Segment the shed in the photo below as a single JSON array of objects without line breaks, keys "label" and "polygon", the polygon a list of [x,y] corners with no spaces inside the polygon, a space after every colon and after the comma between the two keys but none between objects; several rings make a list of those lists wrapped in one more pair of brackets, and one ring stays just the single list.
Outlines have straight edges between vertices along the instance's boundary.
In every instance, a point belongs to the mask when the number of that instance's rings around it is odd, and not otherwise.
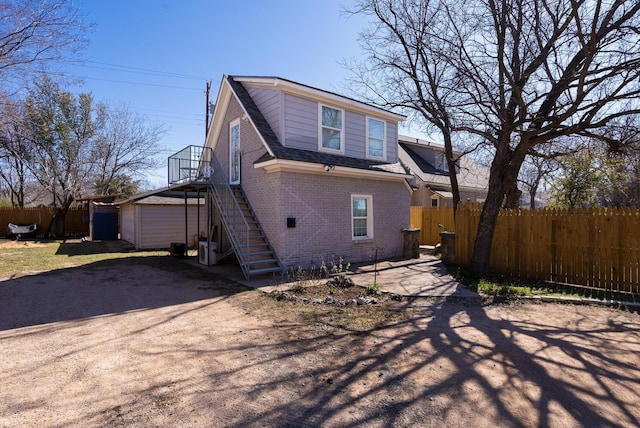
[{"label": "shed", "polygon": [[120,207],[120,233],[121,239],[131,243],[138,249],[169,249],[172,243],[184,243],[186,238],[188,247],[195,247],[198,233],[206,233],[207,216],[206,215],[205,198],[179,198],[153,195],[141,198],[133,197],[119,203]]}]

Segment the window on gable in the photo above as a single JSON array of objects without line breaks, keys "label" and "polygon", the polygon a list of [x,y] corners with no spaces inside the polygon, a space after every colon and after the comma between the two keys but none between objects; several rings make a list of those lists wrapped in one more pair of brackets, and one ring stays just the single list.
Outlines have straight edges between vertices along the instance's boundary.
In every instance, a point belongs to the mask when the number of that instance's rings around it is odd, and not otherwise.
[{"label": "window on gable", "polygon": [[438,169],[444,172],[449,172],[448,164],[447,162],[445,153],[441,152],[443,153],[438,153],[437,157],[438,163]]},{"label": "window on gable", "polygon": [[344,133],[343,129],[344,125],[344,114],[343,110],[321,105],[320,108],[320,149],[332,151],[344,152]]},{"label": "window on gable", "polygon": [[367,157],[385,159],[385,122],[374,118],[367,118]]},{"label": "window on gable", "polygon": [[354,195],[351,197],[352,203],[352,239],[356,240],[361,239],[373,238],[372,217],[372,196]]}]

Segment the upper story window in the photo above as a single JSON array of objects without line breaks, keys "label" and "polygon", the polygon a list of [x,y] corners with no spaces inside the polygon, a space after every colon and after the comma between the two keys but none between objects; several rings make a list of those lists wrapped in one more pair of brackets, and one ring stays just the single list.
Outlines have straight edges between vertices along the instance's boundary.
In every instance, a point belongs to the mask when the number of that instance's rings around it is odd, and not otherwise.
[{"label": "upper story window", "polygon": [[371,158],[384,159],[386,150],[386,129],[385,122],[380,120],[368,117],[367,120],[367,157]]},{"label": "upper story window", "polygon": [[319,113],[320,117],[319,119],[320,128],[319,132],[320,136],[320,143],[319,150],[332,151],[344,153],[344,111],[339,109],[323,105],[320,105]]}]

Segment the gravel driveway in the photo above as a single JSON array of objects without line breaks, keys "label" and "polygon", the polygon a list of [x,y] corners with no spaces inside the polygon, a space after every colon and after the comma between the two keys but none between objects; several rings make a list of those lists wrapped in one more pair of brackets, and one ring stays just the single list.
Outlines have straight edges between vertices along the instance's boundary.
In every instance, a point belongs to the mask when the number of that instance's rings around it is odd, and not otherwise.
[{"label": "gravel driveway", "polygon": [[371,331],[354,331],[287,314],[286,306],[271,306],[260,292],[222,286],[223,282],[212,280],[186,280],[182,275],[147,266],[127,265],[117,269],[98,264],[0,282],[0,427],[126,426],[130,427],[361,426],[497,426],[499,427],[640,426],[640,318],[639,314],[597,307],[542,304],[484,306],[457,301],[419,299],[399,304],[408,315],[403,321]]}]

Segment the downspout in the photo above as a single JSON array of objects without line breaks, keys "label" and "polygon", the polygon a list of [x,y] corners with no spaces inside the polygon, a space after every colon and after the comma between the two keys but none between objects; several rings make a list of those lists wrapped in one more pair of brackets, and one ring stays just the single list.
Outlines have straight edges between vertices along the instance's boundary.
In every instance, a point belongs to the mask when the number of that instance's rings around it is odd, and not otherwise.
[{"label": "downspout", "polygon": [[199,249],[200,231],[200,191],[198,188],[197,193],[197,232],[195,245],[196,247],[196,251],[200,250]]},{"label": "downspout", "polygon": [[184,256],[186,257],[188,254],[188,215],[187,192],[185,189],[184,193],[184,197],[185,215],[185,252]]}]

